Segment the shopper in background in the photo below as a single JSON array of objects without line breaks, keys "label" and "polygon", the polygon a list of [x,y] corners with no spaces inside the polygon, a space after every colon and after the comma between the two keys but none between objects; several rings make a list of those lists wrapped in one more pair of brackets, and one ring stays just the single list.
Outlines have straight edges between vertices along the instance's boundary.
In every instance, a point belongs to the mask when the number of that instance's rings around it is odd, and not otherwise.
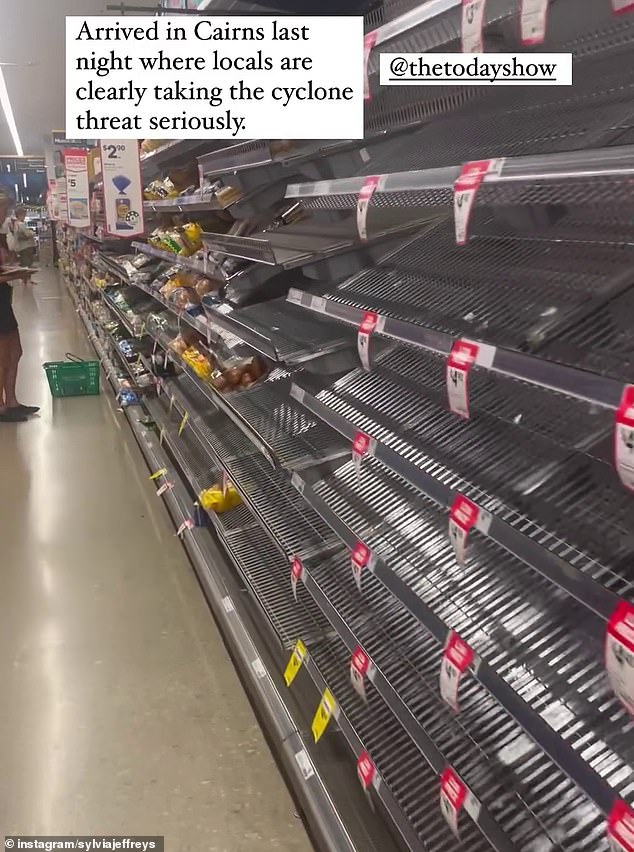
[{"label": "shopper in background", "polygon": [[[11,304],[11,289],[8,282],[15,277],[15,272],[6,272],[0,267],[0,423],[25,421],[29,416],[38,412],[38,407],[21,405],[16,399],[16,384],[19,360],[22,354],[22,350],[18,326]],[[0,191],[0,223],[5,220],[8,210],[8,197]],[[27,281],[29,274],[24,272],[23,279]]]},{"label": "shopper in background", "polygon": [[20,266],[27,267],[31,267],[34,261],[36,246],[36,242],[35,233],[25,224],[26,210],[23,206],[18,206],[15,210],[14,218],[9,225],[9,230],[13,238],[9,248],[16,253]]}]

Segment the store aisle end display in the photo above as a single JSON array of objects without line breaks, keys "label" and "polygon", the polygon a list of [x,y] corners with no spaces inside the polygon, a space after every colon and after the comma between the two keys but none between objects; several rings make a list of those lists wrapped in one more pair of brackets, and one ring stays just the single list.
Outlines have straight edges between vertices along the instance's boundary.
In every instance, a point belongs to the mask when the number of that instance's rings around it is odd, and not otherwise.
[{"label": "store aisle end display", "polygon": [[634,14],[615,15],[609,0],[528,4],[515,0],[487,0],[478,32],[483,51],[519,52],[531,46],[575,54],[575,88],[379,87],[381,53],[465,48],[463,4],[385,0],[366,16],[366,138],[362,141],[251,140],[237,144],[200,140],[140,142],[143,216],[118,211],[135,232],[115,239],[105,221],[99,179],[92,181],[92,227],[63,229],[59,246],[63,274],[79,315],[147,460],[159,497],[164,499],[320,849],[500,852],[632,852],[634,792],[634,495],[634,366],[630,332],[634,313],[634,64]]}]

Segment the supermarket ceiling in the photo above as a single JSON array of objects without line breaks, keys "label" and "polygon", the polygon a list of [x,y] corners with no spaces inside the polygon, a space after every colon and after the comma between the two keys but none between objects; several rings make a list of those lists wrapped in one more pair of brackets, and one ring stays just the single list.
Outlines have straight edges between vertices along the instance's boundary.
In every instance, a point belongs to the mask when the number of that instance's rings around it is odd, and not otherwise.
[{"label": "supermarket ceiling", "polygon": [[[0,20],[0,63],[15,63],[17,67],[3,66],[3,73],[25,155],[43,153],[43,136],[51,130],[64,128],[64,32],[66,15],[87,15],[106,14],[106,7],[119,0],[29,0],[25,2],[12,2],[2,0]],[[361,0],[259,0],[264,12],[269,5],[288,12],[303,13],[361,12],[369,4]],[[0,109],[0,155],[17,153],[5,118]],[[157,0],[125,0],[126,5],[151,9],[157,7]]]}]

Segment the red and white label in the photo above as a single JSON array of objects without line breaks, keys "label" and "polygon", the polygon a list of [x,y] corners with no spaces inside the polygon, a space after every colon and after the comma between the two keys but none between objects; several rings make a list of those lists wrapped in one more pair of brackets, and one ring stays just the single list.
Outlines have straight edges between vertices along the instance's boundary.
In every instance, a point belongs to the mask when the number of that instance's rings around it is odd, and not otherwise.
[{"label": "red and white label", "polygon": [[[457,495],[451,507],[449,517],[449,538],[458,564],[462,566],[465,562],[468,535],[471,529],[478,524],[480,513],[479,507],[467,498],[461,495]],[[486,513],[489,519],[490,515]]]},{"label": "red and white label", "polygon": [[544,42],[546,34],[549,0],[522,0],[520,21],[521,27],[521,42],[523,46],[534,46]]},{"label": "red and white label", "polygon": [[462,28],[461,32],[462,50],[463,53],[480,53],[484,52],[483,35],[484,17],[486,0],[462,0]]},{"label": "red and white label", "polygon": [[230,481],[227,472],[223,468],[222,473],[221,485],[223,496],[226,497],[229,487]]},{"label": "red and white label", "polygon": [[475,652],[452,630],[448,638],[441,665],[440,678],[440,690],[443,700],[447,702],[457,714],[460,709],[457,698],[460,680],[473,661]]},{"label": "red and white label", "polygon": [[367,700],[365,685],[365,679],[373,680],[375,668],[369,657],[361,647],[357,646],[351,657],[350,670],[350,677],[352,685],[356,692],[363,700]]},{"label": "red and white label", "polygon": [[469,407],[468,380],[469,374],[476,361],[480,347],[462,340],[458,340],[453,343],[447,362],[446,373],[446,381],[449,407],[452,412],[466,419],[469,419]]},{"label": "red and white label", "polygon": [[364,369],[368,371],[371,369],[370,344],[371,335],[375,332],[379,332],[383,330],[385,323],[385,318],[373,312],[366,312],[363,317],[359,327],[357,341],[359,358]]},{"label": "red and white label", "polygon": [[634,490],[634,385],[628,385],[624,389],[619,407],[616,412],[615,423],[615,464],[617,472],[624,486],[630,490]]},{"label": "red and white label", "polygon": [[305,570],[302,561],[297,557],[293,557],[291,560],[291,585],[294,598],[297,603],[297,587],[299,582],[303,582]]},{"label": "red and white label", "polygon": [[188,518],[182,522],[177,531],[176,536],[180,537],[184,534],[186,530],[192,530],[195,525],[193,519]]},{"label": "red and white label", "polygon": [[174,483],[167,481],[162,484],[157,490],[157,496],[161,496],[168,491],[174,489]]},{"label": "red and white label", "polygon": [[459,829],[458,825],[460,813],[464,807],[468,791],[466,786],[451,767],[447,767],[441,777],[440,809],[455,836],[459,838]]},{"label": "red and white label", "polygon": [[456,241],[459,246],[466,245],[468,238],[468,227],[476,196],[480,186],[487,175],[491,173],[499,173],[504,159],[491,159],[489,160],[473,161],[463,165],[459,176],[454,185],[454,210]]},{"label": "red and white label", "polygon": [[377,40],[378,33],[376,30],[365,34],[364,39],[364,100],[367,101],[371,99],[371,94],[369,82],[369,75],[368,70],[370,54]]},{"label": "red and white label", "polygon": [[618,14],[628,12],[634,10],[634,0],[612,0],[612,6],[614,13]]},{"label": "red and white label", "polygon": [[607,834],[612,852],[634,852],[634,812],[623,800],[617,800],[608,818]]},{"label": "red and white label", "polygon": [[630,713],[634,715],[634,606],[622,600],[608,622],[605,649],[605,665],[611,685],[615,693]]},{"label": "red and white label", "polygon": [[356,584],[360,592],[362,588],[362,574],[365,569],[373,571],[376,559],[369,548],[362,542],[357,542],[351,553],[351,567]]},{"label": "red and white label", "polygon": [[367,232],[367,223],[368,209],[370,205],[371,199],[380,181],[380,176],[370,176],[365,178],[357,199],[357,226],[360,239],[364,241],[368,239]]},{"label": "red and white label", "polygon": [[380,776],[376,768],[367,751],[363,751],[359,756],[357,762],[357,772],[362,788],[367,791],[372,786],[376,791],[380,784]]},{"label": "red and white label", "polygon": [[364,457],[373,455],[377,444],[376,440],[372,438],[364,432],[358,431],[355,435],[352,444],[352,458],[358,473],[359,476],[361,472],[361,464]]}]

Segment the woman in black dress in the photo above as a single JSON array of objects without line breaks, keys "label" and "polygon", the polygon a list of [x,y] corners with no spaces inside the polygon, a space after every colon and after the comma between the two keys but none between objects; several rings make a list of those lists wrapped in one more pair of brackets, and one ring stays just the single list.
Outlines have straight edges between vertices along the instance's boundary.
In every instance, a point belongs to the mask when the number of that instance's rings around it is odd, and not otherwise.
[{"label": "woman in black dress", "polygon": [[[16,397],[16,385],[18,366],[22,354],[22,350],[18,326],[11,304],[11,289],[8,282],[16,277],[16,272],[5,272],[0,266],[0,423],[25,421],[29,416],[38,412],[39,408],[34,406],[26,406],[19,403]],[[8,197],[0,191],[0,222],[5,220],[8,210]],[[25,275],[25,281],[29,275]]]}]

